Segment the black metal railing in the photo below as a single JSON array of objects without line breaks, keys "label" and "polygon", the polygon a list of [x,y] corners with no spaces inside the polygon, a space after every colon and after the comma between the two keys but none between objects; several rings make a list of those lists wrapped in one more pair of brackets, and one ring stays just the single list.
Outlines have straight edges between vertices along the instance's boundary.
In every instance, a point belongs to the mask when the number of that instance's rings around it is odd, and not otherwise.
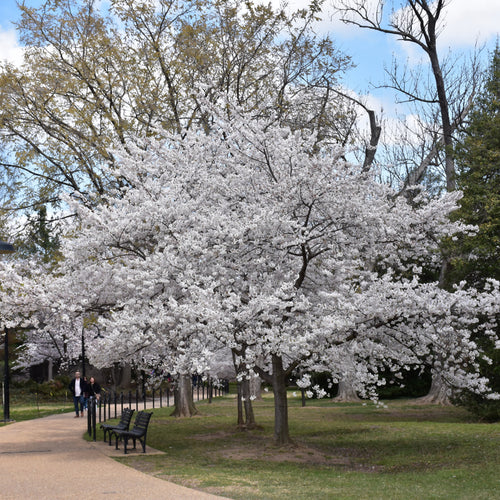
[{"label": "black metal railing", "polygon": [[[173,392],[169,389],[161,389],[151,391],[149,396],[144,392],[138,390],[118,393],[112,390],[103,390],[99,398],[91,397],[87,400],[88,432],[89,436],[96,442],[96,431],[97,423],[103,423],[110,419],[115,419],[120,417],[125,407],[133,408],[137,411],[148,407],[153,409],[174,406],[174,400]],[[217,384],[213,384],[210,380],[199,383],[193,383],[192,388],[193,400],[198,401],[207,399],[210,403],[213,397],[222,396],[228,394],[229,390],[229,381],[221,381]]]}]

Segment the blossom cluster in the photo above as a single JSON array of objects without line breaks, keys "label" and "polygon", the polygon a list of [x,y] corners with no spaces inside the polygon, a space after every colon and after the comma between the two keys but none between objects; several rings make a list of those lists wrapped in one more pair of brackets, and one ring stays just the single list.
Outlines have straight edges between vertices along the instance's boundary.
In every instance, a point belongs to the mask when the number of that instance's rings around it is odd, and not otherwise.
[{"label": "blossom cluster", "polygon": [[[487,392],[487,386],[476,370],[481,352],[472,339],[480,314],[493,320],[498,313],[498,282],[482,294],[459,287],[451,293],[423,279],[421,273],[438,264],[440,238],[472,229],[449,221],[449,213],[455,209],[459,195],[449,193],[435,200],[423,194],[411,204],[359,167],[346,162],[340,149],[329,147],[315,152],[315,138],[230,109],[226,116],[219,116],[209,135],[197,128],[182,137],[171,135],[134,141],[114,151],[120,167],[112,172],[123,186],[99,201],[72,197],[66,201],[77,217],[65,236],[62,249],[63,259],[54,272],[24,274],[32,300],[12,308],[11,322],[22,316],[40,318],[30,351],[33,357],[47,337],[61,352],[75,344],[82,330],[87,331],[89,357],[97,367],[125,362],[175,373],[209,373],[217,377],[233,361],[242,374],[272,375],[276,358],[286,367],[304,373],[328,369],[336,379],[347,377],[366,395],[380,382],[379,370],[389,368],[394,374],[425,362],[439,368],[451,385]],[[20,298],[22,287],[12,277],[6,279]],[[309,387],[307,374],[298,385]]]}]

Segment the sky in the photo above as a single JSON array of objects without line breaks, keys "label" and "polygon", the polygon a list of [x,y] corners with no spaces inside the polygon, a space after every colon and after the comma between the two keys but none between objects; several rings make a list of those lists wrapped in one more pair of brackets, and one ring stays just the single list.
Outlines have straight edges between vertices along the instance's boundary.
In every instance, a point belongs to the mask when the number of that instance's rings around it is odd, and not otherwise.
[{"label": "sky", "polygon": [[[345,75],[344,84],[359,94],[371,93],[372,103],[390,113],[394,105],[394,98],[386,92],[373,87],[384,82],[384,67],[390,67],[394,53],[402,63],[416,61],[419,55],[410,45],[397,41],[394,37],[345,25],[332,16],[332,9],[327,7],[330,0],[326,0],[324,19],[317,27],[317,31],[328,32],[342,51],[351,56],[356,67]],[[490,51],[495,47],[500,31],[500,0],[448,0],[445,16],[445,24],[439,39],[441,52],[467,53],[473,50],[475,45],[485,44]],[[22,57],[22,50],[18,43],[15,29],[12,23],[19,18],[19,11],[15,0],[0,0],[0,59],[6,59],[12,62],[19,62]],[[288,0],[291,8],[307,7],[308,0]],[[27,6],[36,7],[42,4],[44,0],[24,0]],[[266,3],[270,1],[277,7],[281,0],[261,0]],[[485,57],[489,56],[486,50]]]}]

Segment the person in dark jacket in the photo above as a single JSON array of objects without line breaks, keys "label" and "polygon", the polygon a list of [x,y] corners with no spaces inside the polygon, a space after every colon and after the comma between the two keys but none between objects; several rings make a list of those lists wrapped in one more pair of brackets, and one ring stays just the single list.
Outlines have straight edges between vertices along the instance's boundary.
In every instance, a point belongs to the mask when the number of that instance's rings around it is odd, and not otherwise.
[{"label": "person in dark jacket", "polygon": [[87,384],[85,382],[81,377],[80,371],[75,371],[75,377],[71,381],[68,387],[72,394],[76,414],[75,418],[83,417],[83,400],[85,392],[88,392]]},{"label": "person in dark jacket", "polygon": [[90,377],[90,380],[87,387],[88,388],[88,392],[92,406],[89,406],[90,409],[93,410],[97,411],[98,406],[98,402],[100,398],[101,394],[101,389],[100,385],[96,381],[94,377]]},{"label": "person in dark jacket", "polygon": [[101,388],[99,384],[99,383],[96,382],[94,377],[91,377],[88,386],[88,390],[89,396],[94,397],[95,397],[97,401],[100,399],[101,392]]}]

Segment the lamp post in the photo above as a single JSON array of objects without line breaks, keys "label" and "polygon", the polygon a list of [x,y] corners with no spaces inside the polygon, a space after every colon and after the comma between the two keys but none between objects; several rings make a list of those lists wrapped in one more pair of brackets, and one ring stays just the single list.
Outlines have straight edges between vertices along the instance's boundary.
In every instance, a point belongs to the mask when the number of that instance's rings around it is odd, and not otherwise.
[{"label": "lamp post", "polygon": [[[4,396],[4,402],[3,400],[4,408],[4,422],[10,421],[10,376],[8,356],[9,356],[9,349],[8,332],[7,328],[4,328]],[[0,254],[9,254],[15,252],[15,249],[12,244],[0,241]]]},{"label": "lamp post", "polygon": [[82,328],[81,342],[82,350],[82,375],[82,380],[84,380],[86,375],[85,372],[85,342],[84,333],[85,329],[83,326]]}]

